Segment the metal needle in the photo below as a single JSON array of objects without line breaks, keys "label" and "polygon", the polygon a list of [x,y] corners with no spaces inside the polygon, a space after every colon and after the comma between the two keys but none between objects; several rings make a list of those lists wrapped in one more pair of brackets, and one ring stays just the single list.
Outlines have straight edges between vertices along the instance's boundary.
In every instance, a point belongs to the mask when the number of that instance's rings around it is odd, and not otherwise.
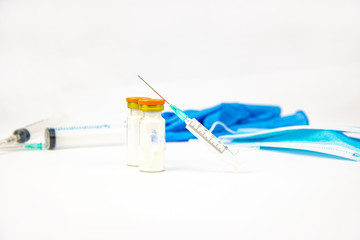
[{"label": "metal needle", "polygon": [[139,75],[137,75],[138,77],[139,78],[147,85],[159,96],[161,97],[159,98],[161,98],[168,104],[170,103],[162,97],[156,90],[152,87]]}]

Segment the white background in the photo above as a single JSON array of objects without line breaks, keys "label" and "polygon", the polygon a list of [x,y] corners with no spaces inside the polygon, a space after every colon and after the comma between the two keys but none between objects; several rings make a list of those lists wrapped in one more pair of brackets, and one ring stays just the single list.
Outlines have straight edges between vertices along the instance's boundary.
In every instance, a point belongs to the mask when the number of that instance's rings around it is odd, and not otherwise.
[{"label": "white background", "polygon": [[[124,100],[126,96],[143,95],[156,96],[135,77],[138,73],[151,83],[167,98],[183,109],[208,107],[221,102],[235,102],[280,105],[287,114],[300,109],[306,112],[312,124],[360,125],[360,3],[356,1],[223,1],[186,0],[182,1],[82,1],[0,0],[0,133],[4,138],[14,129],[47,116],[56,111],[66,114],[69,122],[77,120],[88,123],[100,119],[121,121],[126,111]],[[124,147],[79,149],[47,152],[0,154],[0,239],[113,239],[137,237],[177,238],[290,239],[359,239],[360,195],[358,188],[360,181],[360,169],[358,164],[334,159],[286,153],[252,151],[244,153],[245,166],[243,174],[237,175],[222,172],[222,165],[203,151],[193,154],[195,147],[188,144],[169,144],[167,150],[167,171],[162,174],[145,175],[124,166]]]}]

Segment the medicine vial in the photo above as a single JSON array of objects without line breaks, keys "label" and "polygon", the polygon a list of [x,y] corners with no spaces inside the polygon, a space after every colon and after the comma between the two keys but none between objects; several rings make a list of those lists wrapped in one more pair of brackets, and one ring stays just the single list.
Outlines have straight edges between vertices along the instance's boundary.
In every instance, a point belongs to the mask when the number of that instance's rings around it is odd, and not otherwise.
[{"label": "medicine vial", "polygon": [[128,109],[129,107],[129,113],[127,117],[126,123],[127,131],[127,156],[126,163],[128,166],[132,166],[136,167],[139,165],[140,153],[140,138],[139,128],[140,120],[143,116],[143,112],[139,110],[139,106],[138,101],[141,99],[148,99],[150,98],[138,97],[128,97],[127,99],[126,97],[127,105]]},{"label": "medicine vial", "polygon": [[165,101],[161,99],[139,99],[139,109],[143,112],[143,116],[140,121],[140,155],[139,170],[145,172],[161,172],[165,170],[165,119],[161,115],[161,111],[164,110],[164,105]]}]

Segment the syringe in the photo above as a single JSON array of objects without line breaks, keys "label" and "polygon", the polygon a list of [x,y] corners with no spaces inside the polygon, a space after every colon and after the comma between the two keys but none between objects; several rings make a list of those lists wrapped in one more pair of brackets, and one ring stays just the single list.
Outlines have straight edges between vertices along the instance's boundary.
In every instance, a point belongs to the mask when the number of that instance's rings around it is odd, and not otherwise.
[{"label": "syringe", "polygon": [[236,157],[236,153],[232,152],[229,147],[224,144],[207,129],[199,122],[194,118],[190,119],[186,114],[174,105],[170,103],[166,100],[153,88],[142,78],[138,74],[137,76],[148,86],[161,98],[167,103],[174,112],[181,120],[185,122],[187,129],[202,142],[209,146],[217,152],[219,153],[223,160],[235,167],[235,171],[239,170],[240,162]]},{"label": "syringe", "polygon": [[62,115],[58,114],[54,114],[52,117],[35,122],[13,131],[12,135],[4,139],[0,140],[0,146],[9,144],[18,143],[24,143],[30,140],[35,134],[42,133],[45,128],[51,125],[56,125],[63,117]]},{"label": "syringe", "polygon": [[44,129],[44,139],[43,143],[25,144],[12,144],[0,145],[0,152],[5,152],[27,150],[47,150],[60,149],[82,147],[95,147],[120,145],[124,145],[126,142],[126,128],[113,128],[108,124],[101,124],[99,125],[95,125],[73,126],[52,128],[48,128]]}]

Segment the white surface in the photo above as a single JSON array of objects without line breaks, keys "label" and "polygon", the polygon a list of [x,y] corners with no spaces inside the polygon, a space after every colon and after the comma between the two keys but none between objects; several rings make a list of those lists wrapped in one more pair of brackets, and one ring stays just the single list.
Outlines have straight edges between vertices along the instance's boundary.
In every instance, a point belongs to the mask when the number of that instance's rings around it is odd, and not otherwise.
[{"label": "white surface", "polygon": [[1,155],[0,182],[0,213],[1,239],[141,239],[145,238],[172,239],[196,238],[217,239],[221,238],[238,239],[359,239],[360,194],[358,185],[360,181],[360,165],[353,162],[271,152],[249,151],[242,155],[246,163],[243,173],[235,174],[223,172],[224,166],[211,155],[197,153],[194,144],[167,144],[167,170],[162,173],[142,173],[135,168],[125,166],[124,147],[66,150],[42,152],[20,153]]},{"label": "white surface", "polygon": [[[78,122],[87,124],[115,122],[122,123],[126,115],[125,97],[137,95],[156,96],[135,77],[137,73],[153,84],[166,98],[182,109],[207,107],[222,102],[236,102],[278,105],[288,114],[300,109],[306,112],[312,124],[356,125],[360,124],[360,14],[360,4],[356,1],[326,1],[322,0],[302,1],[221,1],[189,0],[175,2],[162,0],[146,1],[85,1],[1,0],[0,5],[0,135],[5,137],[16,128],[48,116],[56,110],[68,115],[68,123],[74,126]],[[194,144],[167,144],[167,171],[157,174],[146,174],[125,166],[125,147],[117,147],[36,152],[23,152],[0,155],[0,240],[37,239],[141,239],[145,238],[172,239],[333,239],[360,240],[360,167],[358,163],[315,156],[265,151],[249,151],[244,153],[245,168],[243,173],[236,175],[223,172],[223,165],[205,151],[196,152]]]}]

